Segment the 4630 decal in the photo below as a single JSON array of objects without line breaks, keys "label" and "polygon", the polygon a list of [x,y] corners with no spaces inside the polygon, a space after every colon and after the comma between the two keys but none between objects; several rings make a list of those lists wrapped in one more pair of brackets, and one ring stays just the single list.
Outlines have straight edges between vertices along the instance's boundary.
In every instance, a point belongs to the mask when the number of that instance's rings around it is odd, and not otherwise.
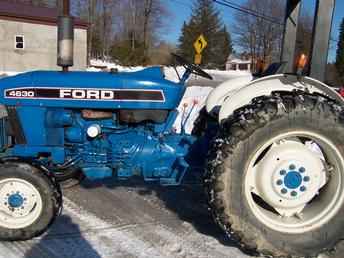
[{"label": "4630 decal", "polygon": [[13,97],[35,97],[35,93],[34,91],[26,90],[13,90],[6,92],[6,96]]}]

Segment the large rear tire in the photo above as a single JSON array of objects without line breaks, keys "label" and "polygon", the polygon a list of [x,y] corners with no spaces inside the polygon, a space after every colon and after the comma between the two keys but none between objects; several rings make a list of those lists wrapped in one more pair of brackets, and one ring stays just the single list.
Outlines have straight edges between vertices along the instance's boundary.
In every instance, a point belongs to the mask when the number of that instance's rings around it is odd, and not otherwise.
[{"label": "large rear tire", "polygon": [[262,254],[277,257],[316,257],[321,253],[331,251],[343,237],[344,225],[344,124],[342,117],[342,108],[332,101],[319,96],[302,93],[280,93],[267,97],[257,98],[248,106],[242,108],[221,125],[220,132],[213,144],[208,159],[208,167],[204,181],[211,208],[217,222],[229,235],[239,241],[244,249],[256,251]]},{"label": "large rear tire", "polygon": [[195,136],[199,137],[203,136],[207,128],[208,121],[210,118],[207,112],[205,107],[203,107],[200,111],[198,116],[196,120],[194,121],[194,125],[191,134]]},{"label": "large rear tire", "polygon": [[40,235],[45,232],[48,227],[59,213],[61,205],[60,192],[52,180],[41,170],[28,164],[11,162],[12,163],[5,163],[0,165],[0,240],[7,241],[27,240]]}]

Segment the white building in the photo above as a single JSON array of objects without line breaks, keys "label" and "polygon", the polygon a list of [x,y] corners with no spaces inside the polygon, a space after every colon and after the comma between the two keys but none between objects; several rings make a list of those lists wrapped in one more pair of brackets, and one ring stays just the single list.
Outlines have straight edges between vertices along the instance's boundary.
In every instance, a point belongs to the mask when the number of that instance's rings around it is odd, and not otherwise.
[{"label": "white building", "polygon": [[251,60],[244,60],[239,58],[235,58],[232,56],[230,56],[227,61],[226,64],[226,70],[239,71],[246,71],[251,72]]},{"label": "white building", "polygon": [[[26,4],[19,4],[12,1],[1,0],[0,3],[0,71],[8,72],[13,71],[19,72],[33,70],[56,70],[60,69],[57,65],[57,17],[58,13],[57,9],[49,8],[36,7]],[[75,19],[74,66],[71,70],[82,70],[86,69],[87,63],[87,36],[88,24],[78,19]]]}]

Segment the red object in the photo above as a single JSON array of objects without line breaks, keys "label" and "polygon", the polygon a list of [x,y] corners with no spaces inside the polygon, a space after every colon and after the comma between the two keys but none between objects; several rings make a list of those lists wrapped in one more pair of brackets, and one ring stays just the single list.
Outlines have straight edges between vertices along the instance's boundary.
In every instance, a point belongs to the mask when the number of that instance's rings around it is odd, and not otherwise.
[{"label": "red object", "polygon": [[339,91],[339,93],[344,99],[344,87],[341,87]]}]

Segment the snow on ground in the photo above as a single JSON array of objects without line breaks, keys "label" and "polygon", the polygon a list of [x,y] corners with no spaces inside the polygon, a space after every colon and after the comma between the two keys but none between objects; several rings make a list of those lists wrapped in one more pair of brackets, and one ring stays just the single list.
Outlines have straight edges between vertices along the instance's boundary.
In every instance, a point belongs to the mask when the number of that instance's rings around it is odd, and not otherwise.
[{"label": "snow on ground", "polygon": [[[141,70],[147,67],[140,66],[132,67],[127,67],[116,64],[109,62],[104,62],[100,60],[90,60],[91,67],[87,68],[87,71],[102,71],[102,66],[103,70],[107,70],[116,69],[120,72],[133,72]],[[244,71],[227,71],[219,70],[205,69],[204,71],[208,73],[213,77],[215,81],[224,81],[226,80],[244,76],[251,76],[251,73]],[[163,66],[164,70],[165,78],[174,82],[179,82],[178,73],[181,78],[185,70],[181,65],[175,68],[170,66]],[[196,80],[200,76],[191,75],[190,80]],[[178,75],[176,72],[177,69]]]},{"label": "snow on ground", "polygon": [[183,98],[178,108],[179,114],[174,124],[174,129],[175,127],[176,132],[181,132],[181,127],[182,122],[185,123],[184,129],[186,133],[190,134],[193,128],[194,121],[196,120],[198,116],[200,111],[203,107],[209,94],[213,89],[212,87],[205,87],[193,86],[187,88]]},{"label": "snow on ground", "polygon": [[144,69],[144,67],[143,66],[129,67],[121,66],[121,65],[109,62],[104,62],[106,61],[92,59],[91,61],[90,59],[90,66],[92,67],[87,68],[87,71],[100,71],[103,69],[94,67],[107,67],[105,68],[109,70],[112,69],[118,69],[119,72],[132,72]]},{"label": "snow on ground", "polygon": [[18,74],[19,74],[19,72],[9,71],[3,72],[5,71],[0,71],[0,79],[6,77],[10,76],[14,76]]},{"label": "snow on ground", "polygon": [[[98,199],[103,201],[105,208],[101,205],[90,211],[68,196],[64,198],[64,209],[63,213],[46,233],[40,237],[24,242],[0,242],[0,258],[7,258],[126,258],[250,258],[242,253],[238,248],[223,243],[210,234],[205,234],[197,231],[191,223],[182,220],[161,205],[157,207],[153,196],[145,196],[145,200],[137,191],[130,192],[122,191],[120,186],[119,189],[100,189],[91,193],[89,189],[80,189],[76,192],[80,195],[84,192],[88,198],[87,203],[94,202]],[[104,219],[94,213],[100,208],[102,213],[106,213],[107,203],[115,208],[114,213],[107,211],[112,218]],[[197,203],[194,212],[200,210],[204,211],[202,206]],[[208,226],[213,230],[218,231],[213,223]],[[103,200],[104,196],[108,196],[109,199]]]},{"label": "snow on ground", "polygon": [[217,79],[221,79],[225,80],[227,79],[231,79],[244,76],[252,76],[250,72],[246,71],[236,71],[230,70],[226,71],[220,70],[211,70],[205,69],[206,72],[210,74]]}]

